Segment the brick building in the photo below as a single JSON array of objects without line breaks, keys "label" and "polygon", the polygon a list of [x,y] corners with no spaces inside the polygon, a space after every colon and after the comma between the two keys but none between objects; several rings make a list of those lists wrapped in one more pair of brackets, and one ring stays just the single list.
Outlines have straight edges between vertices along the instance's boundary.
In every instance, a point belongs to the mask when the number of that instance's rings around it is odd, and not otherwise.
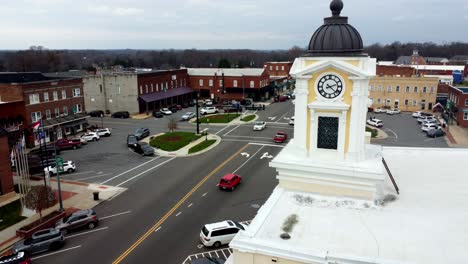
[{"label": "brick building", "polygon": [[460,87],[450,86],[448,93],[447,109],[449,110],[450,116],[456,120],[458,125],[462,127],[468,127],[468,87]]},{"label": "brick building", "polygon": [[437,95],[438,78],[428,77],[422,77],[417,75],[413,75],[414,69],[410,67],[390,66],[377,66],[377,76],[371,78],[369,90],[370,90],[369,98],[372,100],[374,108],[381,107],[398,108],[402,111],[409,111],[432,110],[432,108],[435,104]]},{"label": "brick building", "polygon": [[85,103],[88,111],[101,110],[111,113],[119,111],[127,111],[131,114],[141,113],[184,102],[192,98],[193,89],[188,88],[189,80],[186,68],[180,70],[133,72],[115,72],[89,76],[84,78],[84,85]]},{"label": "brick building", "polygon": [[190,82],[190,87],[199,92],[199,98],[212,99],[218,102],[225,100],[241,100],[245,98],[251,98],[255,100],[259,100],[268,98],[273,95],[271,86],[270,85],[270,76],[267,70],[263,68],[243,68],[239,69],[223,68],[190,68],[188,71]]},{"label": "brick building", "polygon": [[[0,126],[12,133],[24,130],[27,136],[27,146],[39,145],[39,143],[30,128],[31,124],[41,120],[44,128],[46,142],[52,141],[83,130],[87,123],[87,115],[85,114],[82,78],[69,78],[47,77],[40,73],[32,72],[24,73],[0,73],[0,110]],[[48,133],[53,131],[57,133]]]},{"label": "brick building", "polygon": [[0,196],[14,191],[14,186],[11,168],[10,154],[10,150],[8,142],[8,132],[4,129],[0,128]]},{"label": "brick building", "polygon": [[270,77],[290,77],[289,73],[291,68],[293,64],[293,62],[292,62],[286,61],[288,62],[267,62],[264,64],[264,68],[269,72]]}]

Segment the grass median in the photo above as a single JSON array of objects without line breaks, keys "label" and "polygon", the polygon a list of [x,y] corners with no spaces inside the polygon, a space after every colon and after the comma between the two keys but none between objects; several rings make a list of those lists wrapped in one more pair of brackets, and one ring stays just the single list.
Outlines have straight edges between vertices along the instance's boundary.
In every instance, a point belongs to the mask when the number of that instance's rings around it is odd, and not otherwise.
[{"label": "grass median", "polygon": [[195,153],[207,148],[216,142],[216,140],[206,140],[189,149],[188,153],[190,154]]},{"label": "grass median", "polygon": [[168,132],[163,135],[150,139],[150,145],[153,147],[158,148],[165,151],[176,151],[196,140],[202,136],[196,134],[192,132]]},{"label": "grass median", "polygon": [[240,116],[240,114],[236,113],[229,113],[227,114],[221,114],[206,116],[199,119],[200,123],[228,123],[232,121],[234,119]]},{"label": "grass median", "polygon": [[254,115],[247,115],[249,116],[245,116],[245,117],[241,119],[241,121],[246,122],[248,122],[254,119],[255,119],[256,116]]}]

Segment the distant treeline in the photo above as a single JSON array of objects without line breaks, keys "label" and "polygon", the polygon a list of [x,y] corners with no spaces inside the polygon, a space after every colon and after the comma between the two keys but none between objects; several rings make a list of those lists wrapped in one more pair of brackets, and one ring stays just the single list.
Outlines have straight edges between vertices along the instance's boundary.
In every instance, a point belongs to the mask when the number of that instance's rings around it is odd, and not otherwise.
[{"label": "distant treeline", "polygon": [[[195,49],[179,50],[134,50],[130,49],[120,50],[51,50],[38,46],[34,46],[27,50],[11,51],[0,51],[0,71],[15,71],[19,72],[26,71],[55,72],[73,70],[92,70],[96,67],[107,68],[114,65],[120,65],[124,67],[131,67],[161,69],[172,69],[182,67],[225,67],[229,66],[242,68],[247,67],[262,67],[266,61],[291,61],[295,58],[305,53],[306,49],[295,46],[288,50],[199,50]],[[405,43],[396,42],[385,45],[376,44],[366,47],[365,51],[372,57],[382,60],[395,60],[402,55],[411,55],[414,49],[418,49],[421,56],[429,57],[443,57],[450,58],[456,55],[468,55],[468,43],[455,42],[441,45],[430,43]]]}]

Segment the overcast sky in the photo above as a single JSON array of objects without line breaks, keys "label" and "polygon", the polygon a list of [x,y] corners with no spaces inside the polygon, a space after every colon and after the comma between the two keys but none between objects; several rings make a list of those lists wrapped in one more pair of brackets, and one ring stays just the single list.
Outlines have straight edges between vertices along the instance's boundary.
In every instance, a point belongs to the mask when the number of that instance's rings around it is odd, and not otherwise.
[{"label": "overcast sky", "polygon": [[[168,48],[181,49],[234,49],[238,48],[255,49],[287,49],[295,45],[306,47],[312,34],[323,22],[323,18],[330,15],[329,0],[16,0],[12,1],[2,0],[0,22],[0,49],[26,49],[33,45],[40,45],[52,49],[118,49],[122,48],[143,49],[164,49]],[[390,43],[394,41],[409,42],[421,42],[432,41],[438,43],[457,41],[468,42],[468,0],[344,0],[344,8],[342,15],[348,16],[350,24],[357,28],[361,34],[365,45],[376,43]]]}]

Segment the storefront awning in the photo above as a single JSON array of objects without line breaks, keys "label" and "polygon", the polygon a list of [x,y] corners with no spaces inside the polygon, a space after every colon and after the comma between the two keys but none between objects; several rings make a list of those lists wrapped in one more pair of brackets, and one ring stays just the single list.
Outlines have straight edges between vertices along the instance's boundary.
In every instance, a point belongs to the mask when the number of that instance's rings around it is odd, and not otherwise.
[{"label": "storefront awning", "polygon": [[43,126],[44,128],[48,128],[56,126],[66,125],[68,123],[75,123],[79,121],[84,122],[85,122],[89,115],[82,113],[79,113],[75,114],[69,115],[62,117],[45,120],[43,122]]},{"label": "storefront awning", "polygon": [[146,94],[139,96],[139,99],[147,103],[154,102],[160,100],[177,96],[181,95],[188,94],[195,92],[195,91],[188,87],[178,87],[180,88],[176,88],[170,89],[165,92],[157,92]]}]

